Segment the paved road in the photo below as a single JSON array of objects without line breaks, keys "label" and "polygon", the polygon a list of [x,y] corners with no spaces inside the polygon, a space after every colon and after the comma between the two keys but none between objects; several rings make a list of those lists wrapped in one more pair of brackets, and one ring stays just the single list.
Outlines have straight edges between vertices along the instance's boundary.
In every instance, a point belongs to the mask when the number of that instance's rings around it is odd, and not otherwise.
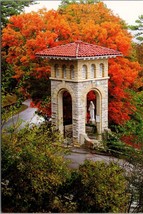
[{"label": "paved road", "polygon": [[31,100],[27,100],[22,103],[28,106],[28,108],[27,109],[23,111],[16,115],[15,115],[6,122],[3,127],[4,128],[11,126],[15,126],[18,122],[18,121],[22,121],[21,126],[20,124],[19,128],[25,127],[23,126],[27,123],[32,124],[38,124],[44,121],[44,118],[40,117],[36,114],[35,115],[35,110],[36,112],[37,108],[31,108],[30,105]]},{"label": "paved road", "polygon": [[[101,155],[95,154],[90,153],[90,152],[80,148],[72,148],[70,154],[65,157],[70,160],[71,160],[71,163],[68,165],[72,168],[78,168],[80,164],[83,164],[85,159],[96,161],[103,161],[107,162],[112,161],[119,163],[122,167],[123,165],[124,167],[125,163],[123,160],[119,160],[116,158],[115,158],[108,156]],[[2,127],[4,128],[8,127],[12,125],[16,125],[18,121],[18,120],[22,120],[22,122],[20,126],[18,127],[20,128],[25,127],[23,126],[27,123],[32,124],[38,124],[44,121],[44,119],[43,118],[38,116],[35,112],[38,109],[36,108],[31,108],[30,105],[30,101],[32,100],[27,100],[22,103],[28,106],[28,108],[22,112],[14,116],[8,120],[8,122]]]},{"label": "paved road", "polygon": [[65,157],[70,160],[71,160],[71,164],[70,162],[69,167],[74,168],[78,168],[81,163],[82,165],[87,158],[87,160],[98,161],[103,161],[109,163],[110,161],[114,161],[113,162],[118,164],[127,170],[127,169],[130,170],[130,166],[129,165],[126,161],[110,156],[106,156],[89,152],[84,149],[80,148],[72,148],[70,154]]}]

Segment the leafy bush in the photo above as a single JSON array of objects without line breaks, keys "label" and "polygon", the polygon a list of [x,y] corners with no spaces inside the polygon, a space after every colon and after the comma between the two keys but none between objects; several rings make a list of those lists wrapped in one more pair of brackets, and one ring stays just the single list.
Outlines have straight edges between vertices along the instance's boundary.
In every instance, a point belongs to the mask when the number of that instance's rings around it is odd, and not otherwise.
[{"label": "leafy bush", "polygon": [[124,177],[124,173],[123,169],[116,164],[112,162],[108,164],[103,162],[95,162],[85,161],[84,165],[80,167],[79,171],[81,176],[81,181],[83,188],[84,191],[81,191],[83,195],[82,196],[82,201],[81,205],[90,212],[121,212],[125,212],[128,200],[128,196],[126,192],[127,188],[127,183]]},{"label": "leafy bush", "polygon": [[64,150],[60,147],[62,140],[57,132],[47,128],[45,125],[39,127],[33,126],[29,130],[28,126],[23,129],[19,131],[13,130],[13,132],[9,134],[3,132],[2,137],[2,207],[3,211],[10,212],[50,212],[52,202],[54,199],[59,186],[64,182],[69,175],[69,171],[67,167],[67,162],[63,159]]},{"label": "leafy bush", "polygon": [[[128,207],[128,195],[127,191],[128,183],[125,178],[123,169],[115,163],[111,162],[109,164],[102,162],[94,162],[87,160],[81,165],[77,171],[73,172],[70,178],[61,188],[58,193],[64,202],[63,203],[68,201],[68,203],[73,205],[77,212],[83,212],[94,213],[99,212],[103,213],[114,212],[126,212]],[[72,206],[70,210],[66,210],[66,212],[75,212]],[[60,210],[61,206],[60,208],[54,211],[58,212],[62,212],[64,210]]]},{"label": "leafy bush", "polygon": [[134,152],[134,148],[130,146],[129,146],[120,140],[119,134],[111,132],[107,134],[105,139],[104,140],[104,144],[107,152],[112,155],[118,157],[122,158],[126,158],[131,157],[133,152]]}]

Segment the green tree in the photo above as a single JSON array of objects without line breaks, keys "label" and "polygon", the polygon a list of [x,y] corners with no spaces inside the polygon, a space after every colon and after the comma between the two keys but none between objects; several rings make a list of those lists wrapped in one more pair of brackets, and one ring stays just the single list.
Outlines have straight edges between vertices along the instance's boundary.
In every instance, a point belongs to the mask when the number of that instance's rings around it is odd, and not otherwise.
[{"label": "green tree", "polygon": [[142,61],[143,57],[143,15],[142,15],[140,16],[139,16],[138,20],[134,21],[136,22],[136,25],[133,25],[129,26],[129,30],[130,28],[134,33],[135,34],[135,38],[136,38],[138,42],[137,41],[134,45],[134,49],[136,52],[137,59],[139,63],[140,63],[142,67],[142,71],[140,72],[140,76],[143,77],[143,59]]},{"label": "green tree", "polygon": [[80,171],[82,186],[83,184],[82,200],[80,204],[81,208],[87,209],[87,211],[92,212],[104,212],[125,212],[127,207],[127,197],[128,199],[126,189],[127,191],[127,184],[125,178],[124,179],[123,169],[117,165],[111,162],[109,164],[102,162],[95,162],[86,161],[84,165],[79,167],[79,171]]},{"label": "green tree", "polygon": [[130,176],[127,178],[129,182],[129,190],[131,195],[130,204],[132,204],[132,202],[136,202],[136,205],[132,211],[134,213],[143,212],[143,113],[142,115],[143,109],[143,102],[142,104],[143,96],[143,91],[138,91],[134,92],[132,91],[133,102],[135,107],[134,109],[134,113],[132,114],[131,119],[121,126],[116,127],[116,133],[115,133],[111,135],[106,139],[107,147],[111,154],[119,157],[120,158],[125,159],[129,165],[129,169],[131,165],[132,167],[130,172]]},{"label": "green tree", "polygon": [[127,121],[124,125],[123,124],[120,128],[122,134],[120,135],[125,135],[127,138],[127,135],[130,139],[130,143],[133,145],[138,145],[138,149],[139,147],[143,147],[143,113],[142,115],[143,109],[143,102],[142,104],[143,96],[143,91],[139,92],[133,92],[132,90],[132,95],[133,99],[132,102],[134,103],[135,107],[134,112],[131,117],[131,120]]},{"label": "green tree", "polygon": [[85,4],[93,4],[98,2],[101,0],[78,0],[80,1],[76,0],[62,0],[61,2],[61,6],[65,6],[65,5],[78,3]]},{"label": "green tree", "polygon": [[122,126],[121,126],[119,130],[120,130],[119,134],[121,139],[128,144],[134,147],[128,154],[127,150],[126,150],[122,157],[126,159],[131,165],[132,163],[132,170],[131,175],[129,178],[130,185],[131,187],[132,201],[136,201],[136,206],[133,211],[134,213],[143,212],[143,113],[142,115],[143,109],[143,102],[142,104],[143,96],[143,91],[138,91],[140,92],[133,92],[133,101],[131,102],[134,102],[136,109],[135,107],[134,114],[131,116],[131,120],[130,120]]},{"label": "green tree", "polygon": [[[71,202],[76,208],[76,212],[101,213],[105,213],[112,212],[110,213],[119,212],[126,212],[128,207],[128,193],[127,191],[128,183],[124,175],[124,170],[117,164],[112,162],[108,163],[102,162],[95,162],[86,160],[82,166],[81,164],[78,171],[72,172],[72,175],[68,181],[61,188],[61,196],[63,203]],[[63,210],[58,210],[57,208],[56,212],[63,212]],[[75,212],[72,206],[72,210],[69,212]]]},{"label": "green tree", "polygon": [[24,11],[24,9],[27,5],[28,6],[32,4],[35,4],[35,1],[33,0],[7,0],[9,1],[2,0],[1,3],[1,15],[2,13],[1,20],[1,26],[2,28],[5,27],[8,22],[9,17],[13,15],[17,15]]},{"label": "green tree", "polygon": [[136,25],[133,25],[129,26],[130,29],[138,33],[135,34],[135,38],[142,43],[143,41],[143,15],[139,16],[139,19],[135,21],[136,23]]},{"label": "green tree", "polygon": [[13,127],[9,128],[9,133],[6,133],[6,129],[2,134],[2,201],[2,211],[7,212],[50,212],[52,209],[52,202],[56,196],[59,185],[60,185],[66,180],[69,175],[69,171],[67,167],[67,161],[63,158],[64,151],[61,147],[62,139],[57,132],[49,128],[45,125],[38,127],[33,125],[31,128],[28,126],[23,129],[19,131],[14,128]]},{"label": "green tree", "polygon": [[[17,90],[18,81],[15,79],[13,77],[15,73],[13,66],[13,65],[6,62],[6,55],[8,52],[9,47],[7,46],[2,48],[2,58],[1,62],[2,78],[2,102],[6,102],[4,101],[8,98],[7,97],[15,95],[15,92],[19,98],[19,94]],[[2,0],[1,2],[0,0],[1,10],[1,28],[7,27],[6,26],[9,21],[9,18],[14,15],[17,15],[23,12],[25,7],[35,3],[35,1],[33,0],[24,0],[26,1],[20,0],[7,0],[9,1]],[[6,114],[11,114],[11,106],[10,109],[9,111],[7,107],[7,109],[3,108],[2,111],[2,115],[6,116]],[[18,104],[19,106],[20,101],[21,103],[20,99],[16,99],[18,100]],[[10,106],[10,102],[9,104],[6,106],[9,106]]]}]

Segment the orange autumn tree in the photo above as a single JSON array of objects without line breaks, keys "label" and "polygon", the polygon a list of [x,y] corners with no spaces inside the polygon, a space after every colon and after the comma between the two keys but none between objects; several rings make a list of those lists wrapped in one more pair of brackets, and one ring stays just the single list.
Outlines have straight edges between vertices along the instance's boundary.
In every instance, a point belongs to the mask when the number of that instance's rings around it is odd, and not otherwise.
[{"label": "orange autumn tree", "polygon": [[9,21],[11,21],[4,30],[3,28],[2,37],[2,43],[3,47],[8,47],[8,52],[3,54],[7,62],[13,65],[13,69],[15,73],[13,77],[19,81],[19,92],[24,94],[26,96],[31,96],[33,100],[36,104],[40,110],[44,110],[44,113],[50,114],[50,108],[47,112],[42,105],[44,105],[49,108],[49,104],[50,103],[46,104],[47,96],[50,96],[50,86],[49,81],[50,71],[50,67],[47,59],[45,60],[35,57],[35,52],[46,48],[55,46],[61,44],[63,40],[67,40],[70,36],[70,27],[61,16],[56,11],[52,10],[48,12],[43,9],[36,13],[34,12],[26,14],[22,14],[17,16],[12,16]]},{"label": "orange autumn tree", "polygon": [[[3,28],[2,37],[2,43],[3,47],[8,46],[9,48],[7,56],[7,62],[13,64],[15,69],[15,78],[21,78],[27,71],[36,75],[40,78],[42,76],[47,72],[49,72],[49,65],[45,61],[41,61],[35,57],[35,52],[36,52],[45,48],[50,47],[61,44],[59,40],[62,38],[62,40],[66,39],[70,36],[68,35],[70,30],[68,25],[61,17],[56,11],[52,11],[46,12],[44,10],[40,10],[39,13],[34,13],[34,12],[26,14],[22,14],[17,16],[13,16],[10,18],[10,22],[4,30]],[[42,68],[42,67],[44,67],[44,72]]]},{"label": "orange autumn tree", "polygon": [[72,37],[73,40],[78,39],[94,44],[100,45],[105,47],[114,49],[122,52],[124,56],[119,58],[113,59],[109,59],[109,77],[110,75],[109,84],[109,123],[121,124],[130,119],[130,115],[131,115],[135,107],[131,103],[131,97],[128,92],[128,90],[133,88],[134,83],[135,79],[137,79],[140,68],[138,62],[131,62],[129,59],[132,52],[131,40],[132,38],[127,29],[125,22],[117,16],[113,15],[112,11],[107,8],[106,5],[101,2],[94,4],[70,4],[65,7],[61,7],[59,11],[65,18],[65,19],[70,25],[72,32],[73,32]]},{"label": "orange autumn tree", "polygon": [[[43,59],[35,58],[35,52],[36,52],[45,48],[59,45],[74,41],[78,39],[87,42],[103,46],[121,51],[125,57],[123,58],[113,59],[109,60],[109,73],[110,77],[109,84],[109,121],[118,124],[123,123],[124,121],[129,119],[134,107],[130,103],[130,99],[131,99],[127,90],[133,87],[134,80],[136,79],[140,68],[138,62],[131,62],[129,58],[132,49],[131,44],[131,35],[127,32],[125,23],[118,17],[113,15],[112,11],[107,8],[103,3],[98,3],[94,4],[71,4],[61,8],[57,11],[51,10],[52,11],[41,10],[37,13],[34,12],[11,17],[10,22],[3,31],[2,38],[3,39],[2,43],[3,47],[9,47],[8,51],[5,55],[7,62],[13,64],[15,72],[14,78],[18,79],[22,86],[22,90],[27,91],[32,94],[35,87],[33,87],[32,82],[34,81],[36,88],[43,79],[45,86],[50,74],[50,68],[47,59]],[[42,98],[44,101],[49,94],[44,89],[44,96],[40,93],[32,96],[41,103]],[[50,91],[50,88],[47,83],[47,90]]]}]

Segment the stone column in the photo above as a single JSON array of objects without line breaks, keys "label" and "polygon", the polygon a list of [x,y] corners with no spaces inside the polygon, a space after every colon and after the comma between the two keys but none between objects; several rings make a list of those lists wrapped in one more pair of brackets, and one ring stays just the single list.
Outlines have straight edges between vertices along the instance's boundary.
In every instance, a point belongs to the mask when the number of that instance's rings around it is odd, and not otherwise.
[{"label": "stone column", "polygon": [[73,142],[75,143],[79,143],[80,139],[80,134],[85,134],[85,113],[86,115],[85,108],[85,102],[83,102],[82,93],[81,95],[82,87],[82,83],[77,83],[79,84],[75,84],[74,90],[75,96],[75,100],[73,104]]},{"label": "stone column", "polygon": [[104,97],[102,97],[102,132],[104,132],[104,130],[108,128],[108,80],[104,80],[103,83],[102,83],[104,87],[103,86],[104,92]]},{"label": "stone column", "polygon": [[57,118],[58,112],[57,114],[58,110],[57,96],[55,95],[54,94],[55,85],[57,84],[56,81],[52,81],[51,79],[51,111],[52,125],[55,126],[56,129],[58,129]]}]

